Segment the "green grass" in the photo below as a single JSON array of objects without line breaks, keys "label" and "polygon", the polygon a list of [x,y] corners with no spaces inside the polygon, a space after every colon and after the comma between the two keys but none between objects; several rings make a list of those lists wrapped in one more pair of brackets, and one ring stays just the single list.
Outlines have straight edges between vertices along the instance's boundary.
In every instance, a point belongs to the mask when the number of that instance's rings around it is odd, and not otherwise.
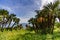
[{"label": "green grass", "polygon": [[60,31],[57,31],[60,29],[55,28],[54,33],[54,35],[50,34],[44,35],[39,34],[35,34],[35,32],[33,31],[24,30],[24,29],[19,30],[15,31],[17,30],[9,31],[0,32],[0,40],[60,40]]}]

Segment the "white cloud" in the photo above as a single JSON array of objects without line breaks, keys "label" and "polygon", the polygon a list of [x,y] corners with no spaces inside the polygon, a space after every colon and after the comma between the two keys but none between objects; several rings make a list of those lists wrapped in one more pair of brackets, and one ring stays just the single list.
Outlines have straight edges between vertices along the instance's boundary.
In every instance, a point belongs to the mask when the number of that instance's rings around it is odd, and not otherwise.
[{"label": "white cloud", "polygon": [[28,21],[30,18],[18,17],[16,18],[20,18],[20,23],[28,23]]},{"label": "white cloud", "polygon": [[10,7],[2,5],[0,5],[0,8],[3,9],[10,11],[8,12],[13,12],[13,11]]},{"label": "white cloud", "polygon": [[41,10],[43,7],[43,6],[51,2],[54,2],[56,0],[34,0],[36,4],[37,6],[38,4],[37,8],[38,6]]},{"label": "white cloud", "polygon": [[35,17],[36,13],[37,12],[31,11],[26,12],[29,13],[25,15],[27,16],[24,17],[28,18]]},{"label": "white cloud", "polygon": [[42,9],[44,5],[45,5],[51,2],[53,3],[55,0],[43,0],[45,1],[41,0],[42,2],[40,9]]},{"label": "white cloud", "polygon": [[24,17],[20,18],[21,19],[20,23],[28,23],[29,18],[22,18]]}]

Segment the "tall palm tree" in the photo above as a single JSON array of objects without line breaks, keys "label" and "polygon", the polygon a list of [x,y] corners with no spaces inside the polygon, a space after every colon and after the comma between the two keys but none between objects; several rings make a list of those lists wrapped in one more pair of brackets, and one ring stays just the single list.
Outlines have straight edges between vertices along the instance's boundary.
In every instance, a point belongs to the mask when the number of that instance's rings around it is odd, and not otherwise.
[{"label": "tall palm tree", "polygon": [[6,10],[2,9],[0,9],[0,14],[2,17],[2,22],[1,20],[2,26],[2,30],[4,25],[5,24],[7,24],[5,22],[6,18],[9,14],[10,13]]},{"label": "tall palm tree", "polygon": [[36,26],[39,31],[39,29],[42,30],[41,33],[46,33],[45,28],[46,30],[45,24],[46,26],[46,18],[47,14],[45,9],[42,10],[38,10],[34,11],[38,14],[35,16],[37,21],[36,20],[37,24],[36,22],[37,26]]},{"label": "tall palm tree", "polygon": [[18,25],[20,21],[20,19],[16,17],[14,17],[13,20],[14,24],[12,26],[13,29],[14,25]]},{"label": "tall palm tree", "polygon": [[51,31],[52,29],[52,34],[53,32],[55,20],[57,16],[58,14],[59,16],[58,12],[60,11],[60,8],[58,8],[59,4],[59,1],[56,1],[56,2],[48,4],[44,6],[44,9],[37,11],[38,14],[36,16],[37,19],[42,16],[43,17],[47,18],[47,23],[48,27],[52,28]]},{"label": "tall palm tree", "polygon": [[[49,5],[43,7],[48,10],[48,25],[52,27],[52,34],[53,32],[55,20],[57,16],[57,14],[60,15],[58,13],[60,10],[59,11],[60,8],[58,8],[59,4],[59,1],[56,1],[56,2],[48,4]],[[52,24],[53,24],[53,25],[52,26]]]},{"label": "tall palm tree", "polygon": [[11,14],[7,17],[8,23],[8,28],[9,28],[14,17],[16,17],[16,15],[15,14]]}]

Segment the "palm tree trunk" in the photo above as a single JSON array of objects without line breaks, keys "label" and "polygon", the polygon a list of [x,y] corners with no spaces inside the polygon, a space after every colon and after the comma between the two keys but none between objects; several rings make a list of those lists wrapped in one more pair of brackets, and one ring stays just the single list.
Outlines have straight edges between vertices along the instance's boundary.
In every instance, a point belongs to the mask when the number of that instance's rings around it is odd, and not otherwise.
[{"label": "palm tree trunk", "polygon": [[4,20],[5,16],[3,16],[2,25],[2,29],[1,30],[3,33],[4,27],[3,29],[4,25]]},{"label": "palm tree trunk", "polygon": [[11,21],[8,26],[9,29],[11,23]]},{"label": "palm tree trunk", "polygon": [[33,29],[35,29],[34,24],[33,25]]},{"label": "palm tree trunk", "polygon": [[55,18],[54,18],[52,30],[52,35],[53,33],[55,21]]},{"label": "palm tree trunk", "polygon": [[11,27],[13,28],[16,23],[14,23]]},{"label": "palm tree trunk", "polygon": [[12,31],[13,27],[14,27],[15,23],[11,26],[10,30]]},{"label": "palm tree trunk", "polygon": [[11,21],[11,19],[8,25],[8,29],[10,27]]}]

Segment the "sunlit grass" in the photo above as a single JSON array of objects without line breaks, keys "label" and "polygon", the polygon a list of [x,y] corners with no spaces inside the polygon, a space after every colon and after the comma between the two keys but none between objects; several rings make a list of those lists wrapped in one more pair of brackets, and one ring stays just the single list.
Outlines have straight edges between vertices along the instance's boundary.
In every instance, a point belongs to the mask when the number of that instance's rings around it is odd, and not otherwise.
[{"label": "sunlit grass", "polygon": [[[54,34],[52,35],[53,34],[41,35],[41,34],[35,34],[35,32],[34,31],[28,31],[28,30],[21,29],[22,30],[4,31],[4,32],[0,32],[0,40],[45,40],[46,39],[46,40],[51,40],[54,39],[54,40],[60,40],[60,33],[59,33],[60,31],[58,31],[60,29],[56,28],[54,29]],[[56,30],[57,30],[57,31]],[[55,31],[56,31],[56,32]]]}]

